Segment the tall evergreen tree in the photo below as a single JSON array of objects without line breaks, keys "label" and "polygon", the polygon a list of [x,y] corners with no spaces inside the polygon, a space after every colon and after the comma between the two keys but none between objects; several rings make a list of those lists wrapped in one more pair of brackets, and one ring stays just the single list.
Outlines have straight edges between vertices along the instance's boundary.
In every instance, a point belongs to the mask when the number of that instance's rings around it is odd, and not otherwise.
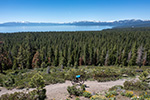
[{"label": "tall evergreen tree", "polygon": [[37,53],[35,53],[33,58],[32,61],[32,68],[39,68],[40,66],[40,61],[39,56],[40,56],[38,51],[35,52]]},{"label": "tall evergreen tree", "polygon": [[136,50],[137,47],[135,42],[132,48],[132,49],[131,53],[132,51],[130,62],[129,60],[129,65],[132,66],[132,65],[136,65],[136,61],[137,53],[137,48]]},{"label": "tall evergreen tree", "polygon": [[59,64],[59,51],[57,46],[55,53],[55,57],[54,66],[58,66]]},{"label": "tall evergreen tree", "polygon": [[25,54],[24,49],[22,46],[23,45],[20,45],[20,49],[19,47],[17,58],[16,57],[18,67],[21,69],[24,69],[25,67],[25,56],[24,52]]},{"label": "tall evergreen tree", "polygon": [[141,67],[142,63],[143,50],[144,50],[142,46],[141,45],[138,49],[137,53],[138,55],[136,61],[137,65]]},{"label": "tall evergreen tree", "polygon": [[89,59],[89,55],[88,46],[89,45],[85,44],[84,49],[84,64],[87,65],[88,65]]}]

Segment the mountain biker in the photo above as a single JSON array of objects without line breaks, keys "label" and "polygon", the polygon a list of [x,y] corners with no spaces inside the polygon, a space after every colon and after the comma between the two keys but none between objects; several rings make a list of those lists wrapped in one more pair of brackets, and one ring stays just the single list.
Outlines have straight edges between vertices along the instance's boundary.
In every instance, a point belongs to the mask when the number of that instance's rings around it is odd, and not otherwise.
[{"label": "mountain biker", "polygon": [[78,79],[82,76],[80,75],[76,75],[76,80],[80,80]]}]

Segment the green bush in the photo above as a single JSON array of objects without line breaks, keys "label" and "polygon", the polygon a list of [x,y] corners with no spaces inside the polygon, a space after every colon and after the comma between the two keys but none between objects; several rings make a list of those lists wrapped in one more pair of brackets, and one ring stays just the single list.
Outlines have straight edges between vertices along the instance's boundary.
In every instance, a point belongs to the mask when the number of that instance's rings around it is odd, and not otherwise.
[{"label": "green bush", "polygon": [[126,91],[125,96],[130,97],[130,98],[134,95],[133,92],[134,91]]},{"label": "green bush", "polygon": [[117,90],[120,89],[120,90],[123,89],[123,86],[120,85],[116,85],[114,86],[110,88],[109,87],[109,91]]},{"label": "green bush", "polygon": [[73,68],[69,70],[65,73],[65,80],[70,80],[74,79],[76,75],[81,75],[84,80],[86,80],[88,77],[88,75],[86,71],[84,71],[86,70],[82,68],[80,69],[75,69]]},{"label": "green bush", "polygon": [[107,98],[105,96],[99,95],[94,95],[89,99],[92,100],[106,100]]},{"label": "green bush", "polygon": [[40,100],[44,100],[46,97],[46,89],[44,89],[45,85],[45,82],[41,74],[42,73],[37,73],[30,79],[32,80],[28,83],[31,85],[37,88],[36,89],[36,90],[33,91],[29,93],[32,97],[33,98],[35,98],[34,96],[36,95],[36,98],[37,98]]},{"label": "green bush", "polygon": [[140,97],[147,98],[148,98],[148,100],[150,99],[150,94],[146,92],[144,92],[140,94]]},{"label": "green bush", "polygon": [[125,74],[129,76],[135,76],[135,70],[128,68],[122,68],[120,71],[121,74]]},{"label": "green bush", "polygon": [[11,75],[7,76],[4,80],[6,81],[3,81],[3,86],[6,87],[12,87],[14,85],[15,81],[14,77]]},{"label": "green bush", "polygon": [[85,88],[85,85],[83,83],[81,86],[81,90],[83,91],[87,90]]},{"label": "green bush", "polygon": [[93,73],[92,71],[94,79],[98,81],[98,82],[102,82],[111,81],[118,80],[121,75],[118,70],[116,70],[112,68],[97,68],[93,69]]},{"label": "green bush", "polygon": [[71,100],[67,98],[66,100]]},{"label": "green bush", "polygon": [[3,86],[3,82],[5,79],[6,75],[0,73],[0,86]]},{"label": "green bush", "polygon": [[67,90],[70,95],[80,96],[84,95],[83,94],[84,89],[83,91],[81,87],[78,87],[74,85],[73,86],[69,86],[68,85]]},{"label": "green bush", "polygon": [[89,98],[93,95],[88,91],[84,91],[83,94],[84,97]]},{"label": "green bush", "polygon": [[132,81],[125,81],[124,84],[124,89],[129,90],[147,90],[148,89],[147,86],[149,86],[145,83],[137,80],[138,81],[134,80],[130,80]]},{"label": "green bush", "polygon": [[112,98],[116,96],[117,95],[119,94],[114,90],[115,91],[112,91],[106,92],[105,96],[108,98]]},{"label": "green bush", "polygon": [[77,97],[75,100],[79,100],[81,99]]},{"label": "green bush", "polygon": [[28,83],[33,87],[36,87],[37,89],[38,90],[43,88],[44,86],[45,88],[45,82],[41,74],[40,73],[36,73],[31,79],[32,80]]},{"label": "green bush", "polygon": [[30,92],[29,91],[29,96],[35,100],[38,100],[36,99],[40,100],[44,100],[46,97],[46,89],[40,89],[42,90],[37,91],[39,90],[34,90]]},{"label": "green bush", "polygon": [[145,72],[141,73],[139,78],[142,82],[146,82],[147,78],[149,74],[147,71],[143,71]]},{"label": "green bush", "polygon": [[65,79],[57,77],[56,78],[57,75],[54,77],[49,74],[44,74],[42,75],[45,81],[45,84],[50,84],[63,83],[65,82]]},{"label": "green bush", "polygon": [[[31,79],[32,80],[28,83],[34,87],[36,87],[36,90],[34,90],[28,93],[18,92],[13,93],[15,94],[6,94],[1,96],[0,99],[1,100],[44,100],[46,97],[46,91],[47,90],[43,89],[45,85],[44,80],[40,73],[36,73]],[[11,85],[16,82],[13,80],[15,80],[11,75],[10,77],[5,81],[9,83],[4,83],[5,86],[13,86]],[[22,85],[20,85],[16,88],[21,88],[25,87]],[[20,82],[22,83],[21,80]],[[30,77],[30,74],[29,75]]]},{"label": "green bush", "polygon": [[44,89],[40,90],[41,91],[34,90],[28,93],[20,92],[16,92],[12,94],[5,94],[0,97],[0,100],[45,100],[46,98],[46,90]]},{"label": "green bush", "polygon": [[125,93],[123,92],[119,93],[123,96],[125,96]]},{"label": "green bush", "polygon": [[5,94],[0,97],[0,100],[33,100],[28,94],[21,92],[16,92],[12,94]]}]

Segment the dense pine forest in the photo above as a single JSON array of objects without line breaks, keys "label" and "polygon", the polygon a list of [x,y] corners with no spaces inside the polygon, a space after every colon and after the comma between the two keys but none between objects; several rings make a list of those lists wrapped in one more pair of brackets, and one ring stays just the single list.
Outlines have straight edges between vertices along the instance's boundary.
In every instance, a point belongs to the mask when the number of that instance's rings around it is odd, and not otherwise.
[{"label": "dense pine forest", "polygon": [[70,32],[31,32],[9,33],[0,33],[0,65],[1,71],[9,69],[21,69],[30,68],[28,69],[37,68],[51,66],[56,66],[71,67],[84,65],[105,66],[115,65],[120,66],[145,66],[150,65],[150,28],[127,28],[123,29],[112,29],[100,31],[92,31]]}]

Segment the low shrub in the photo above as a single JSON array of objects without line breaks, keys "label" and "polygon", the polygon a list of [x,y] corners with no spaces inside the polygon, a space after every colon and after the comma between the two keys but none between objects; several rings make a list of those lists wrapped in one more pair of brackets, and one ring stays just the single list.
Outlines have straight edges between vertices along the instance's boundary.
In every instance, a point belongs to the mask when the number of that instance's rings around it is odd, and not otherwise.
[{"label": "low shrub", "polygon": [[120,72],[122,75],[125,74],[129,76],[135,76],[135,70],[128,68],[122,68],[120,71]]},{"label": "low shrub", "polygon": [[93,78],[99,82],[113,81],[118,80],[121,75],[118,70],[116,70],[112,68],[97,68],[93,69],[93,73],[92,71],[93,75]]},{"label": "low shrub", "polygon": [[94,95],[90,97],[90,100],[106,100],[107,98],[105,96],[99,95]]},{"label": "low shrub", "polygon": [[119,93],[123,96],[125,96],[125,93],[123,92]]},{"label": "low shrub", "polygon": [[81,99],[77,97],[75,100],[79,100]]},{"label": "low shrub", "polygon": [[66,100],[70,100],[68,97]]},{"label": "low shrub", "polygon": [[11,75],[7,76],[4,80],[6,81],[3,81],[3,86],[6,87],[12,87],[14,85],[15,81],[14,77]]},{"label": "low shrub", "polygon": [[134,91],[126,91],[125,96],[130,97],[130,98],[134,95],[133,92]]},{"label": "low shrub", "polygon": [[[45,84],[44,81],[44,80],[41,74],[40,73],[36,73],[32,78],[29,79],[31,79],[29,83],[31,85],[34,87],[36,87],[36,90],[34,90],[30,92],[26,93],[22,92],[16,92],[12,94],[6,94],[1,96],[0,99],[1,100],[44,100],[46,97],[46,89],[44,89]],[[12,86],[13,83],[15,83],[14,79],[11,75],[11,77],[9,77],[7,81],[9,83],[5,83],[6,86]],[[23,88],[23,86],[21,87],[17,87],[19,88]]]},{"label": "low shrub", "polygon": [[142,82],[146,82],[148,78],[147,78],[149,74],[148,71],[144,71],[144,72],[140,74],[139,78]]},{"label": "low shrub", "polygon": [[84,97],[89,98],[93,95],[88,91],[84,91],[83,94]]},{"label": "low shrub", "polygon": [[0,97],[0,100],[33,100],[28,94],[21,92],[16,92],[12,94],[5,94]]},{"label": "low shrub", "polygon": [[83,95],[83,89],[82,91],[81,87],[78,87],[75,85],[71,86],[69,86],[68,85],[67,90],[70,95],[81,96]]},{"label": "low shrub", "polygon": [[46,91],[47,90],[43,89],[39,91],[35,90],[34,90],[28,93],[20,92],[16,92],[12,94],[5,94],[0,97],[0,100],[45,100],[46,96]]},{"label": "low shrub", "polygon": [[148,88],[147,89],[148,85],[148,84],[145,83],[137,80],[133,80],[129,81],[125,81],[124,84],[124,89],[129,90],[147,90]]},{"label": "low shrub", "polygon": [[123,89],[123,86],[120,85],[116,85],[114,86],[110,88],[109,87],[109,91],[118,90],[122,91],[120,90]]},{"label": "low shrub", "polygon": [[98,78],[94,78],[99,82],[105,82],[110,81],[114,81],[119,79],[119,77],[113,78],[115,77],[105,77],[107,78],[100,77],[96,77]]},{"label": "low shrub", "polygon": [[36,87],[37,90],[39,90],[43,88],[44,86],[45,88],[45,83],[44,79],[41,74],[42,73],[36,73],[31,79],[29,83],[30,86],[32,87]]},{"label": "low shrub", "polygon": [[3,82],[5,79],[6,75],[0,73],[0,86],[3,86]]},{"label": "low shrub", "polygon": [[87,90],[85,88],[85,85],[83,83],[81,86],[81,90],[83,91]]},{"label": "low shrub", "polygon": [[146,93],[148,92],[144,92],[140,94],[140,97],[143,98],[147,98],[147,100],[149,100],[150,98],[150,94]]},{"label": "low shrub", "polygon": [[112,98],[116,96],[117,95],[119,94],[114,90],[115,91],[112,91],[106,92],[105,96],[108,98]]},{"label": "low shrub", "polygon": [[65,79],[57,77],[54,77],[49,74],[44,74],[42,75],[45,81],[45,84],[50,84],[63,83],[65,82]]},{"label": "low shrub", "polygon": [[73,68],[69,70],[65,73],[65,78],[64,76],[65,80],[70,80],[74,79],[76,75],[81,75],[84,80],[85,80],[90,77],[88,76],[90,75],[88,75],[86,70],[82,68],[80,69],[75,69]]},{"label": "low shrub", "polygon": [[40,90],[34,90],[30,92],[29,91],[29,96],[34,100],[42,100],[46,99],[46,89],[42,89]]},{"label": "low shrub", "polygon": [[138,100],[139,97],[136,95],[135,95],[131,97],[131,100]]}]

